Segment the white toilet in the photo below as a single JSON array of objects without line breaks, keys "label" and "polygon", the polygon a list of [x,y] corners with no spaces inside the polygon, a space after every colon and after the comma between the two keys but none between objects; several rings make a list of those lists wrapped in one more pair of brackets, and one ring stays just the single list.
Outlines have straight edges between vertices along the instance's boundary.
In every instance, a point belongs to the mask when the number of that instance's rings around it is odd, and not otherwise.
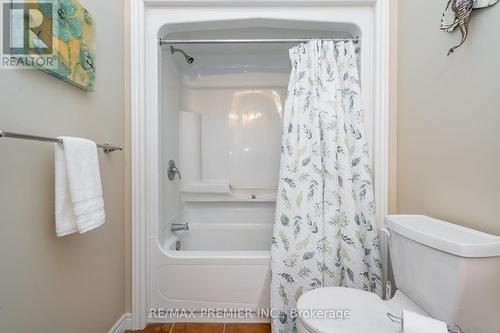
[{"label": "white toilet", "polygon": [[[500,237],[480,232],[425,216],[415,215],[394,215],[386,217],[386,226],[390,234],[389,245],[395,281],[398,290],[392,299],[385,301],[373,293],[347,288],[336,287],[315,289],[302,295],[297,302],[297,308],[299,312],[298,333],[400,333],[401,325],[390,320],[386,313],[400,316],[403,309],[409,310],[447,322],[458,324],[465,333],[500,333]],[[347,319],[333,318],[323,318],[317,315],[311,316],[310,310],[348,310],[351,316]]]}]

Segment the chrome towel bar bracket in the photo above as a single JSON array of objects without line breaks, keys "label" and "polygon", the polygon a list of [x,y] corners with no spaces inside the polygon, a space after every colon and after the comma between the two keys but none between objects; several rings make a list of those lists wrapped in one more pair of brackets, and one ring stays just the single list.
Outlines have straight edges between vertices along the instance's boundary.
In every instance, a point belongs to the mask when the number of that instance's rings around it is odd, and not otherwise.
[{"label": "chrome towel bar bracket", "polygon": [[[28,140],[44,142],[62,143],[62,140],[56,138],[40,136],[26,134],[4,131],[0,130],[0,138],[8,138]],[[106,153],[115,151],[119,150],[120,152],[123,148],[106,143],[103,144],[97,144],[97,147],[102,149]]]}]

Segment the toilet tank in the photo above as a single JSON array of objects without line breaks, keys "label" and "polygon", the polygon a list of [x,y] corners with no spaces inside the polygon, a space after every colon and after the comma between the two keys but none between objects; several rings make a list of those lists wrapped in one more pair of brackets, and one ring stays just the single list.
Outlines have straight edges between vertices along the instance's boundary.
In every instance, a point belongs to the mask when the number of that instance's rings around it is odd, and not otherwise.
[{"label": "toilet tank", "polygon": [[500,333],[500,237],[484,233],[429,217],[418,215],[388,215],[386,219],[386,226],[390,233],[389,247],[396,287],[431,316],[448,323],[456,323],[467,333]]}]

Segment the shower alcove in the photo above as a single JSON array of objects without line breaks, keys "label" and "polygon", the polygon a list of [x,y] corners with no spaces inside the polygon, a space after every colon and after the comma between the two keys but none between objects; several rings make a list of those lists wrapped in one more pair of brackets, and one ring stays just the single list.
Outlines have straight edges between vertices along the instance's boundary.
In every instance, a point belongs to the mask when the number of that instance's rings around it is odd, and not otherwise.
[{"label": "shower alcove", "polygon": [[[384,122],[384,95],[374,82],[380,82],[382,61],[377,56],[375,24],[377,1],[342,1],[330,6],[249,6],[234,4],[226,8],[223,1],[212,7],[188,1],[157,1],[149,5],[147,0],[140,12],[145,40],[138,36],[132,41],[145,48],[136,50],[133,95],[132,119],[133,143],[133,244],[133,326],[140,329],[147,322],[190,320],[217,321],[251,321],[268,319],[251,316],[224,318],[207,313],[207,309],[242,309],[254,311],[269,308],[270,249],[279,171],[281,142],[281,121],[290,71],[288,51],[295,43],[195,44],[172,45],[195,59],[190,64],[181,52],[171,52],[170,45],[159,46],[159,40],[281,39],[358,37],[361,50],[359,60],[363,97],[378,190],[384,190],[386,180],[379,168],[387,168],[381,161],[385,155],[384,136],[376,125]],[[177,318],[171,309],[184,309],[197,312],[195,317]],[[170,161],[174,161],[182,176],[169,180],[168,173]],[[377,201],[380,217],[386,210],[386,194]],[[172,224],[189,224],[189,230],[171,231]]]}]

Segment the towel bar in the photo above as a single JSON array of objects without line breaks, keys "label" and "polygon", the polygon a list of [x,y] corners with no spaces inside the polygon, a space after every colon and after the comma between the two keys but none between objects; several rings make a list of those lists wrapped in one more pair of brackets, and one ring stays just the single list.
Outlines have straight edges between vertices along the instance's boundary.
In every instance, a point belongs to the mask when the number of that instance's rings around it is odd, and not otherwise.
[{"label": "towel bar", "polygon": [[[47,142],[62,143],[62,140],[56,138],[40,136],[10,132],[0,130],[0,137],[20,139]],[[105,153],[112,152],[117,150],[121,151],[123,148],[109,144],[106,143],[102,144],[97,144],[97,147],[103,149]]]}]

